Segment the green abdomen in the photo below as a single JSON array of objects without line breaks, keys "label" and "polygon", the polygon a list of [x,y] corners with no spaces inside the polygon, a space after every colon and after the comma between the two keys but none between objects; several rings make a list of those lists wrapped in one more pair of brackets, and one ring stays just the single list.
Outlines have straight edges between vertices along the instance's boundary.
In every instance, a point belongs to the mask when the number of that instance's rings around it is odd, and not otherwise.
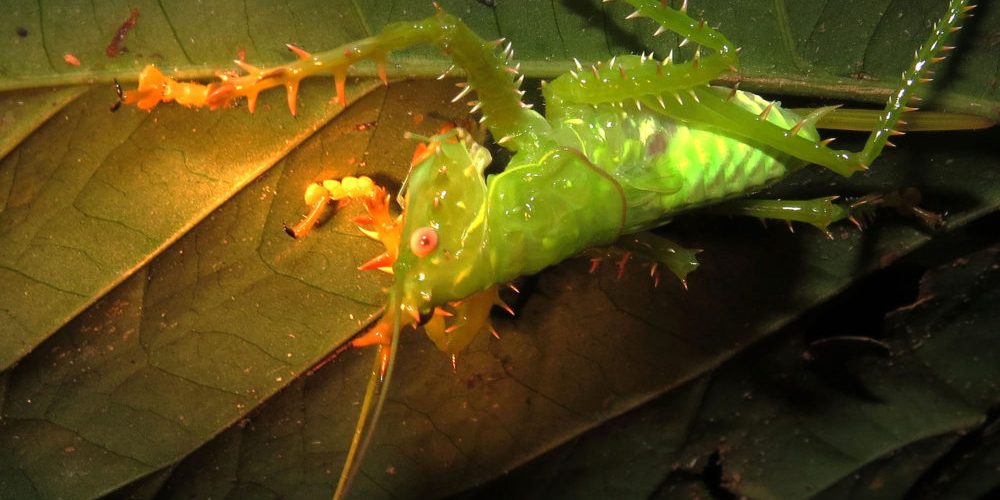
[{"label": "green abdomen", "polygon": [[[759,190],[805,164],[768,147],[747,142],[736,136],[722,134],[708,127],[686,125],[654,112],[630,110],[612,106],[586,107],[576,109],[578,118],[563,119],[560,125],[563,143],[581,149],[592,162],[608,172],[620,182],[626,195],[628,210],[625,232],[632,232],[658,225],[674,214],[688,209],[706,205]],[[733,104],[757,115],[767,106],[767,102],[753,94],[739,92],[732,100]],[[767,116],[768,121],[788,130],[800,119],[795,114],[775,106]],[[814,129],[805,126],[799,135],[815,140],[818,136]]]}]

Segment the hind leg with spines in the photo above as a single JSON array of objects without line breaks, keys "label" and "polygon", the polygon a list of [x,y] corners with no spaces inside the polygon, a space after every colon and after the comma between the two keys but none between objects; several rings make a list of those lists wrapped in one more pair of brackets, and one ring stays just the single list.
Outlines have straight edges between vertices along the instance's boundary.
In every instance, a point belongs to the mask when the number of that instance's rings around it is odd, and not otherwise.
[{"label": "hind leg with spines", "polygon": [[596,271],[602,261],[615,258],[619,277],[623,275],[626,264],[634,257],[650,263],[650,275],[654,281],[654,286],[658,286],[660,281],[660,265],[664,266],[679,279],[683,287],[687,289],[686,279],[688,274],[698,268],[699,264],[696,256],[703,250],[697,249],[688,249],[673,241],[648,231],[624,236],[615,242],[613,246],[605,248],[595,248],[587,253],[591,258],[591,272]]},{"label": "hind leg with spines", "polygon": [[[303,78],[319,75],[333,75],[336,92],[335,100],[342,105],[346,105],[345,88],[348,68],[363,60],[374,60],[383,81],[388,83],[385,67],[387,53],[422,44],[434,44],[450,56],[455,65],[463,69],[468,76],[468,85],[456,98],[460,99],[473,90],[477,91],[483,123],[498,137],[508,137],[508,148],[517,149],[537,144],[538,135],[547,133],[548,125],[544,118],[522,102],[519,87],[524,78],[519,75],[518,67],[511,62],[512,52],[509,45],[499,50],[500,43],[483,41],[458,18],[439,10],[437,14],[420,21],[392,23],[379,34],[320,53],[311,53],[291,45],[287,46],[298,57],[297,61],[271,68],[259,68],[241,61],[236,61],[246,75],[220,74],[221,81],[205,85],[196,84],[202,97],[184,104],[192,106],[224,107],[240,97],[247,97],[250,110],[254,110],[257,96],[261,92],[274,87],[285,87],[291,113],[296,114],[298,85]],[[164,95],[161,89],[177,87],[183,83],[164,77],[152,68],[159,77],[156,81],[140,78],[139,89],[127,93],[123,102],[150,109],[158,103],[173,100],[176,96]]]},{"label": "hind leg with spines", "polygon": [[654,280],[654,285],[659,284],[659,264],[663,265],[678,278],[685,289],[688,287],[686,279],[688,274],[696,269],[699,265],[696,255],[702,251],[698,249],[688,249],[670,240],[649,232],[642,232],[623,238],[615,244],[623,249],[655,263],[651,266],[650,273]]},{"label": "hind leg with spines", "polygon": [[[624,0],[637,9],[628,18],[648,17],[660,24],[657,33],[668,30],[685,37],[683,44],[689,40],[716,51],[706,57],[698,48],[692,61],[674,64],[669,57],[661,63],[651,58],[631,56],[613,59],[609,64],[592,67],[593,79],[587,71],[574,72],[556,79],[546,87],[545,93],[551,119],[559,119],[563,103],[584,104],[633,103],[639,108],[645,107],[684,122],[707,125],[720,132],[760,143],[805,160],[827,166],[844,175],[848,175],[862,168],[859,161],[798,135],[803,126],[809,125],[820,115],[807,117],[786,129],[768,121],[770,106],[757,115],[731,101],[738,93],[722,94],[708,83],[738,65],[737,50],[722,34],[686,14],[686,0],[679,11],[654,0]],[[829,112],[828,107],[819,113]]]},{"label": "hind leg with spines", "polygon": [[704,20],[695,20],[686,14],[687,1],[678,11],[653,0],[626,0],[635,10],[627,19],[643,17],[650,18],[659,24],[657,35],[665,31],[672,31],[684,37],[683,45],[690,41],[715,52],[702,56],[700,46],[691,62],[674,64],[672,54],[660,62],[651,56],[625,56],[613,58],[607,64],[599,63],[586,69],[577,61],[577,69],[550,82],[543,90],[550,119],[559,119],[563,103],[572,104],[591,104],[631,102],[646,96],[657,95],[667,98],[679,93],[686,93],[697,86],[704,86],[728,71],[735,70],[738,63],[737,50],[725,36],[708,26]]},{"label": "hind leg with spines", "polygon": [[[653,63],[644,58],[628,59],[607,71],[619,71],[621,81],[613,85],[613,93],[596,85],[589,85],[583,73],[563,81],[550,92],[557,103],[564,101],[592,104],[636,100],[646,106],[678,119],[705,124],[727,133],[769,146],[789,155],[826,167],[839,174],[847,176],[864,169],[879,155],[891,136],[901,134],[896,129],[904,112],[916,109],[908,105],[918,84],[928,81],[932,65],[943,60],[942,54],[952,49],[944,45],[949,34],[960,29],[960,21],[974,6],[968,5],[968,0],[951,0],[945,14],[935,25],[929,38],[918,50],[912,63],[903,74],[900,86],[891,96],[882,113],[881,118],[861,152],[838,151],[827,147],[828,141],[812,141],[800,136],[801,124],[785,129],[767,121],[770,108],[756,115],[741,107],[732,105],[727,97],[708,87],[705,68],[715,69],[725,61],[728,67],[736,64],[735,49],[717,32],[690,18],[682,11],[674,10],[655,0],[624,0],[637,9],[629,18],[646,17],[656,20],[663,29],[674,31],[697,43],[716,50],[716,55],[698,57],[694,60],[675,67]],[[659,81],[653,81],[649,66],[659,73]],[[607,74],[597,81],[615,82]],[[801,123],[806,124],[810,117],[805,117]]]},{"label": "hind leg with spines", "polygon": [[755,127],[753,123],[754,118],[743,110],[724,104],[717,94],[709,95],[705,89],[698,89],[698,95],[704,97],[703,104],[736,126],[723,125],[723,129],[775,148],[783,152],[819,165],[845,176],[866,168],[881,152],[886,145],[892,145],[888,140],[891,136],[902,134],[896,130],[904,113],[917,109],[908,105],[918,84],[929,81],[928,76],[932,73],[931,66],[944,60],[943,54],[951,49],[943,45],[950,33],[960,30],[960,21],[975,6],[967,6],[967,0],[952,0],[944,16],[936,23],[929,38],[918,50],[913,61],[903,74],[900,85],[890,96],[877,126],[871,133],[863,149],[859,152],[838,151],[826,147],[828,141],[812,142],[798,136],[796,126],[789,130],[781,130],[772,124],[761,123]]},{"label": "hind leg with spines", "polygon": [[845,219],[853,219],[851,207],[836,203],[836,196],[807,200],[747,199],[732,200],[713,207],[706,211],[718,214],[756,217],[762,219],[782,220],[788,223],[795,222],[803,222],[812,225],[825,233],[828,237],[832,237],[828,230],[828,226],[833,223]]},{"label": "hind leg with spines", "polygon": [[513,311],[499,296],[500,285],[494,285],[461,300],[435,309],[433,315],[424,325],[424,331],[440,350],[451,355],[453,368],[456,368],[457,356],[460,352],[464,351],[481,331],[486,330],[498,338],[500,337],[492,325],[490,314],[494,306],[499,306],[512,315]]},{"label": "hind leg with spines", "polygon": [[706,209],[708,212],[725,215],[745,216],[783,221],[787,223],[796,222],[807,223],[824,232],[828,237],[832,237],[828,229],[830,224],[843,220],[849,220],[861,230],[878,208],[890,208],[907,217],[915,218],[931,229],[936,229],[943,225],[943,218],[938,214],[918,207],[921,198],[919,191],[913,188],[908,188],[897,191],[869,195],[837,203],[839,197],[833,196],[806,200],[754,199],[740,199],[728,201]]}]

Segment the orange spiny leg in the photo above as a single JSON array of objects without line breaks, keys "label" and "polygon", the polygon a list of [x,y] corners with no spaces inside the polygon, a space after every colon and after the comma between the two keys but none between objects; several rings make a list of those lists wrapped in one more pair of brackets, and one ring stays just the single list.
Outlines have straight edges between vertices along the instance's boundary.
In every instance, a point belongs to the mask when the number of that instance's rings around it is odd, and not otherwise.
[{"label": "orange spiny leg", "polygon": [[253,111],[257,94],[272,88],[286,88],[290,112],[296,113],[299,82],[306,77],[330,74],[334,79],[335,101],[342,106],[347,104],[346,81],[349,69],[362,60],[374,61],[379,78],[387,83],[386,64],[387,54],[421,44],[435,45],[444,50],[456,66],[466,70],[468,81],[460,96],[475,89],[482,121],[495,134],[503,138],[507,147],[516,150],[522,145],[537,144],[539,134],[547,133],[551,128],[548,122],[521,100],[523,79],[509,49],[497,51],[497,45],[484,41],[458,18],[439,10],[436,14],[421,21],[403,21],[386,25],[380,33],[324,52],[312,53],[295,46],[288,47],[296,56],[297,60],[271,68],[258,67],[241,60],[235,61],[243,74],[220,74],[219,81],[207,85],[191,84],[169,80],[165,81],[171,93],[158,93],[140,78],[140,91],[126,93],[125,102],[149,110],[160,102],[174,101],[189,106],[223,107],[240,98],[248,99],[248,108]]},{"label": "orange spiny leg", "polygon": [[498,336],[490,321],[489,315],[493,306],[499,306],[512,315],[514,311],[501,300],[498,294],[499,285],[495,285],[487,289],[469,296],[460,303],[453,303],[448,306],[453,312],[443,308],[438,308],[432,318],[424,325],[425,331],[438,348],[447,353],[454,355],[464,350],[472,341],[479,332],[485,329],[494,335]]},{"label": "orange spiny leg", "polygon": [[390,197],[384,188],[375,186],[371,194],[363,199],[368,214],[354,219],[363,233],[380,242],[385,246],[385,252],[381,254],[359,267],[362,270],[377,269],[391,273],[391,268],[397,257],[403,228],[400,216],[395,218],[389,211]]},{"label": "orange spiny leg", "polygon": [[154,66],[150,65],[143,69],[139,76],[138,87],[134,90],[120,95],[120,101],[127,105],[134,105],[139,108],[148,111],[155,107],[158,103],[175,101],[185,106],[192,107],[204,106],[209,103],[209,96],[218,91],[215,84],[204,85],[188,82],[179,82],[166,76]]},{"label": "orange spiny leg", "polygon": [[620,238],[612,247],[591,249],[587,254],[590,258],[590,273],[595,272],[604,259],[616,258],[617,276],[620,280],[623,277],[626,265],[633,256],[650,264],[650,275],[653,280],[654,287],[659,285],[660,279],[660,267],[664,266],[681,281],[682,286],[687,289],[686,276],[699,266],[696,256],[700,249],[687,249],[669,240],[649,232],[643,232],[630,235]]}]

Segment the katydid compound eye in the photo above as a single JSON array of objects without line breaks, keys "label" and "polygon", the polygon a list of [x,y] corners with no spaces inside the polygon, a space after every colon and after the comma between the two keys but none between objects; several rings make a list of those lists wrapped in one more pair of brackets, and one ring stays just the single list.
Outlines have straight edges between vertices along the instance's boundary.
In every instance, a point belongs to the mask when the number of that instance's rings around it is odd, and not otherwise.
[{"label": "katydid compound eye", "polygon": [[410,240],[410,249],[417,257],[423,257],[429,254],[436,248],[438,241],[438,236],[436,231],[430,227],[424,227],[418,229],[412,233]]}]

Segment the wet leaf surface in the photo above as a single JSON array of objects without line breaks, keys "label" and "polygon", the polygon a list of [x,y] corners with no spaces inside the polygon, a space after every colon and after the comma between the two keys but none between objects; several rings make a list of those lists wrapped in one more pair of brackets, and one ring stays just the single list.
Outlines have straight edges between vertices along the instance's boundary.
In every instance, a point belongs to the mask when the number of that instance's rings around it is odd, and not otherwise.
[{"label": "wet leaf surface", "polygon": [[910,495],[922,497],[978,497],[996,488],[996,409],[1000,396],[997,341],[998,247],[991,247],[928,272],[921,281],[917,302],[890,313],[882,338],[890,347],[890,355],[875,358],[858,351],[825,362],[809,355],[808,339],[841,309],[829,309],[816,318],[798,322],[777,337],[738,355],[718,370],[574,440],[495,483],[474,491],[476,497],[542,496],[688,497],[707,487],[718,495],[757,498],[899,498]]}]

